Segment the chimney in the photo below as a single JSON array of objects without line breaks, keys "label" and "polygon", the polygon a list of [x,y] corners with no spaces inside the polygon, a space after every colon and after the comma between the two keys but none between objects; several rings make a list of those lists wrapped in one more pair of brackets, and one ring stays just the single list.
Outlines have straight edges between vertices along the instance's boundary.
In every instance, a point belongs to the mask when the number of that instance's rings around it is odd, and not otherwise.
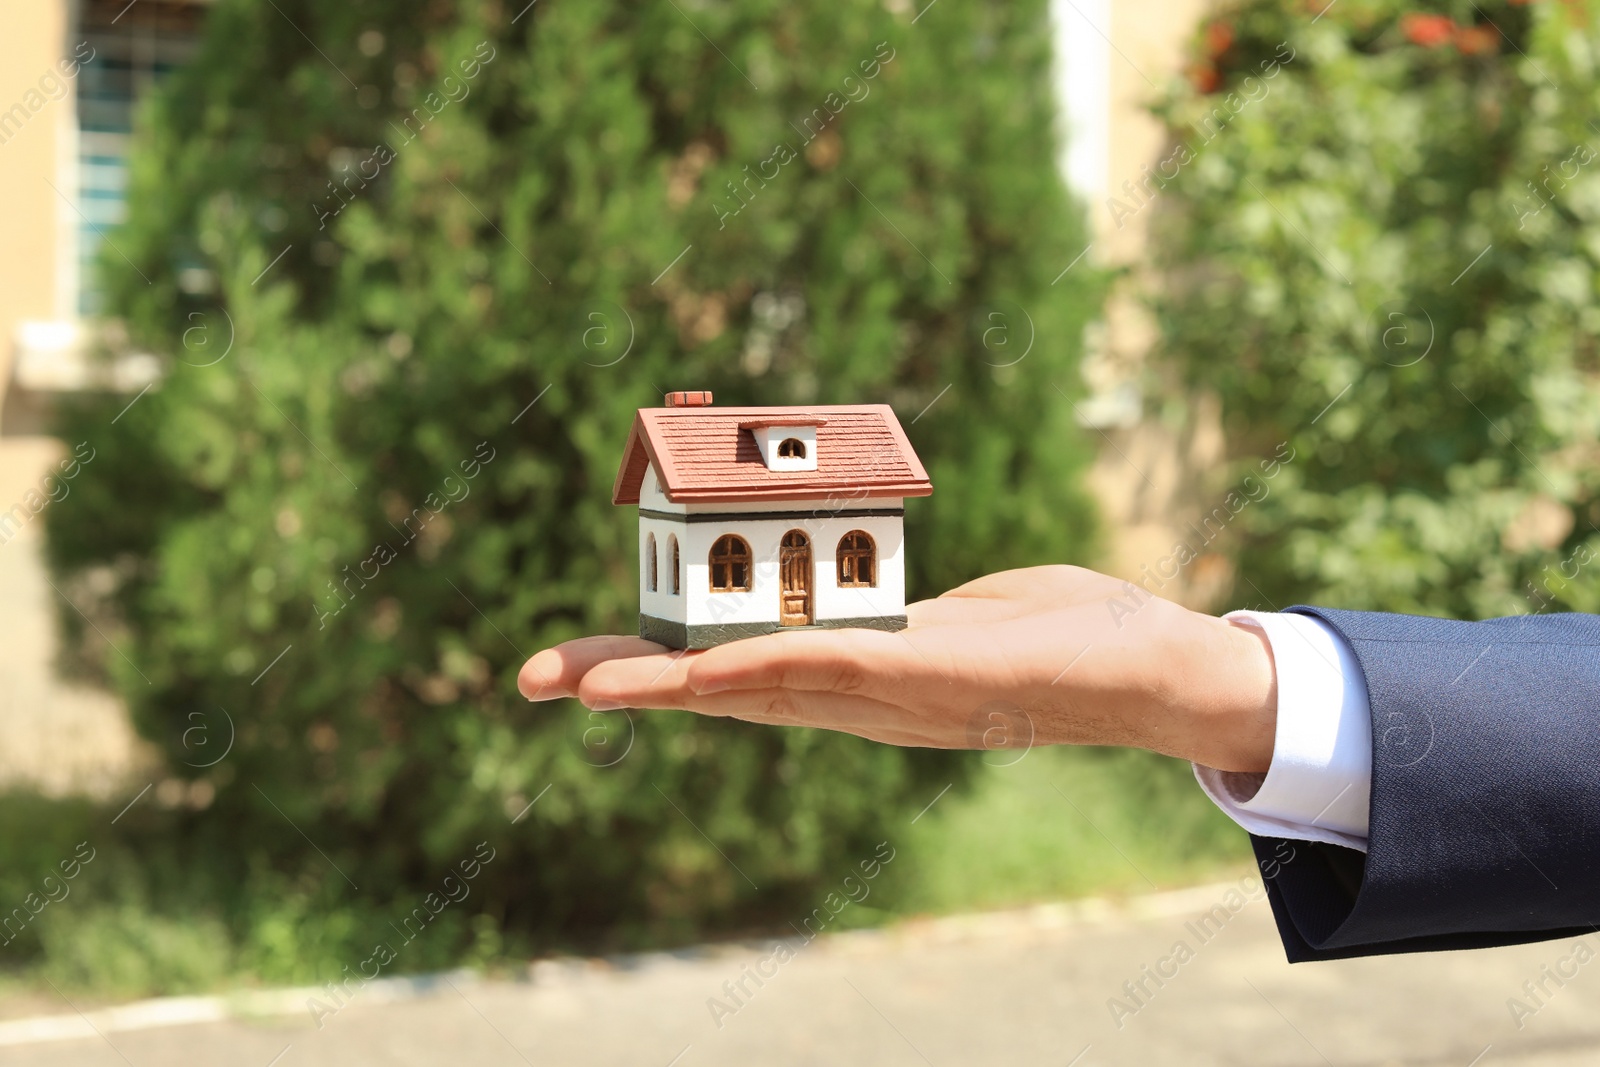
[{"label": "chimney", "polygon": [[711,391],[676,391],[665,394],[665,403],[667,407],[700,407],[711,406],[713,402],[713,395]]}]

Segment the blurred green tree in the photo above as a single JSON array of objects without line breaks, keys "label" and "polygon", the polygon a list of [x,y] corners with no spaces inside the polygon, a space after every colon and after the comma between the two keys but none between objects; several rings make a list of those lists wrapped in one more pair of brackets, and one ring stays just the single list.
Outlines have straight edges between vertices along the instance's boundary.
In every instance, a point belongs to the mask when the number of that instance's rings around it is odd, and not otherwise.
[{"label": "blurred green tree", "polygon": [[100,665],[178,773],[201,782],[197,811],[133,810],[122,826],[180,841],[199,885],[223,900],[247,965],[264,974],[299,973],[305,959],[352,963],[376,935],[358,911],[413,907],[483,840],[497,851],[425,959],[447,958],[476,935],[458,912],[490,915],[513,944],[639,944],[757,920],[867,854],[967,765],[947,754],[902,752],[840,736],[660,714],[633,718],[523,703],[512,680],[527,653],[577,635],[636,627],[636,521],[608,498],[632,413],[674,388],[713,388],[721,403],[894,402],[933,476],[937,494],[910,509],[911,589],[921,596],[1000,567],[1082,558],[1093,524],[1078,478],[1090,452],[1070,420],[1082,331],[1099,295],[1087,270],[1051,287],[1087,239],[1058,178],[1044,0],[933,8],[861,0],[816,11],[775,2],[692,4],[384,0],[355,5],[234,0],[215,7],[197,60],[171,80],[145,115],[131,175],[130,219],[104,262],[114,307],[139,345],[171,358],[164,382],[119,415],[125,396],[76,406],[63,433],[98,450],[48,524],[53,565],[99,633],[70,617],[84,662]]},{"label": "blurred green tree", "polygon": [[1600,127],[1595,122],[1598,6],[1591,3],[1445,3],[1420,12],[1410,4],[1374,0],[1308,9],[1297,0],[1253,0],[1225,8],[1206,29],[1189,84],[1163,107],[1175,149],[1153,187],[1165,289],[1155,297],[1167,353],[1188,388],[1217,389],[1233,448],[1253,458],[1288,442],[1294,454],[1265,499],[1240,514],[1241,600],[1282,605],[1296,601],[1473,618],[1551,610],[1600,610],[1594,567],[1600,563],[1600,363],[1594,338],[1600,327]]}]

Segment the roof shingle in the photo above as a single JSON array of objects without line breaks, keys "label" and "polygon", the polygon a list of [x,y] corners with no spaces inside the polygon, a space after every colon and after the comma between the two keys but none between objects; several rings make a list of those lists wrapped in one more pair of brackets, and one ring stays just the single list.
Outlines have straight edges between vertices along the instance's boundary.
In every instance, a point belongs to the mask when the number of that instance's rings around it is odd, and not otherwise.
[{"label": "roof shingle", "polygon": [[[653,461],[668,500],[675,503],[718,503],[760,500],[782,501],[823,498],[846,490],[859,497],[929,496],[933,487],[892,410],[887,404],[842,406],[742,408],[676,407],[639,409],[612,492],[615,505],[637,504],[647,466]],[[765,466],[749,426],[794,424],[801,419],[817,426],[817,471],[771,471]]]}]

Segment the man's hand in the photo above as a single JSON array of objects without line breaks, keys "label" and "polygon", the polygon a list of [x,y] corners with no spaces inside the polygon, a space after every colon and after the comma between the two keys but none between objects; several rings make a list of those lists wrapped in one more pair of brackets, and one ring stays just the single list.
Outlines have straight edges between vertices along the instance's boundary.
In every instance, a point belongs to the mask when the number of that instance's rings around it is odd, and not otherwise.
[{"label": "man's hand", "polygon": [[1265,772],[1271,763],[1276,717],[1276,682],[1270,647],[1256,632],[1151,596],[1118,580],[1076,567],[1051,565],[984,576],[932,600],[908,605],[909,629],[896,633],[861,630],[778,632],[701,651],[678,652],[636,637],[605,636],[580,639],[540,652],[522,667],[518,687],[531,701],[575,696],[592,709],[674,708],[768,724],[827,728],[907,747],[980,748],[982,709],[995,700],[1019,706],[1032,724],[1032,744],[1124,745],[1150,749],[1223,770]]}]

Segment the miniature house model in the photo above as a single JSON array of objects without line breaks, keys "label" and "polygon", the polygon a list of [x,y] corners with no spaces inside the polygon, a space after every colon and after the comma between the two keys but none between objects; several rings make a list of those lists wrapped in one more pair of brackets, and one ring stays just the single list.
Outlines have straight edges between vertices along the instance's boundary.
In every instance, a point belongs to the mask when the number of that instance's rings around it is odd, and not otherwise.
[{"label": "miniature house model", "polygon": [[892,631],[905,628],[903,518],[905,497],[930,495],[933,487],[892,410],[884,405],[748,408],[714,408],[708,391],[669,393],[665,407],[638,411],[612,495],[615,505],[639,505],[641,636],[671,647],[698,649],[782,629],[858,627]]}]

